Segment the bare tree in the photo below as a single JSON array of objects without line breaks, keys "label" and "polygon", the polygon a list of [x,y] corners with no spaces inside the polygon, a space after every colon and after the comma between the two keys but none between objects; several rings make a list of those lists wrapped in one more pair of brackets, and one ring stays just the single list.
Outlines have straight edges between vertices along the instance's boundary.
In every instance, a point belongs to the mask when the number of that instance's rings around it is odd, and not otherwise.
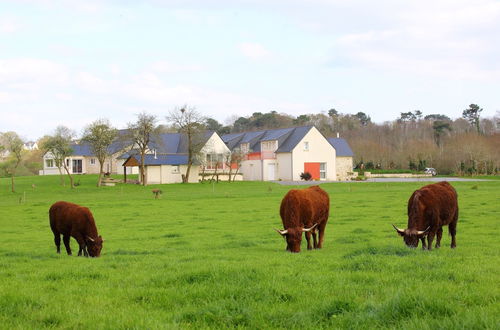
[{"label": "bare tree", "polygon": [[142,186],[147,184],[144,165],[146,152],[148,151],[149,145],[153,137],[156,133],[157,129],[156,124],[158,118],[154,115],[150,115],[144,112],[137,115],[137,121],[132,123],[128,123],[129,134],[128,138],[132,141],[132,148],[137,148],[138,151],[141,157],[139,166],[140,172],[140,179]]},{"label": "bare tree", "polygon": [[59,170],[61,177],[61,183],[63,183],[62,177],[62,173],[61,168],[64,168],[70,180],[70,185],[73,190],[74,187],[73,178],[70,172],[67,164],[66,159],[72,155],[73,151],[71,144],[75,134],[72,130],[64,126],[58,126],[52,136],[48,136],[45,141],[42,147],[46,152],[49,152],[53,155],[55,163]]},{"label": "bare tree", "polygon": [[105,119],[98,119],[86,127],[83,134],[82,141],[89,143],[93,153],[98,160],[100,165],[97,187],[101,186],[103,170],[104,164],[107,158],[111,158],[112,150],[110,150],[110,147],[117,135],[117,130],[111,126],[109,120]]},{"label": "bare tree", "polygon": [[11,178],[11,191],[15,193],[15,183],[14,178],[16,174],[17,169],[22,161],[23,151],[23,142],[16,132],[7,132],[1,134],[1,145],[3,145],[3,149],[7,150],[11,159],[6,162],[5,166],[5,170]]},{"label": "bare tree", "polygon": [[189,107],[186,105],[184,106],[170,111],[168,116],[166,116],[167,121],[173,124],[177,128],[179,132],[185,134],[187,138],[188,157],[188,161],[186,173],[183,177],[183,183],[189,182],[189,177],[191,168],[204,143],[202,136],[205,129],[205,123],[206,119],[193,107]]}]

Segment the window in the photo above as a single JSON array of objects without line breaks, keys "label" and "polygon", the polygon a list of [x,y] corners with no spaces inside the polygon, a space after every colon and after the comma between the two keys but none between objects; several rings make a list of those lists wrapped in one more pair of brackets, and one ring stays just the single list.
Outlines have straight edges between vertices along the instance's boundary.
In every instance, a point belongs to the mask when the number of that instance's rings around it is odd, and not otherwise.
[{"label": "window", "polygon": [[326,179],[326,163],[320,163],[320,179]]},{"label": "window", "polygon": [[242,153],[245,154],[249,152],[249,143],[243,143],[242,145],[241,143],[241,148],[240,148]]},{"label": "window", "polygon": [[72,173],[77,174],[81,174],[82,172],[82,159],[73,159],[72,162]]},{"label": "window", "polygon": [[304,151],[309,151],[309,142],[305,141],[307,142],[304,142]]},{"label": "window", "polygon": [[265,141],[261,143],[261,150],[264,151],[270,151],[275,152],[273,151],[277,150],[277,140],[274,140],[270,141]]},{"label": "window", "polygon": [[46,164],[46,168],[47,167],[49,168],[54,167],[54,160],[52,159],[47,159],[45,160]]},{"label": "window", "polygon": [[172,173],[180,173],[180,166],[178,165],[173,165],[172,168]]},{"label": "window", "polygon": [[96,159],[95,158],[91,158],[90,161],[90,165],[95,165],[96,163]]}]

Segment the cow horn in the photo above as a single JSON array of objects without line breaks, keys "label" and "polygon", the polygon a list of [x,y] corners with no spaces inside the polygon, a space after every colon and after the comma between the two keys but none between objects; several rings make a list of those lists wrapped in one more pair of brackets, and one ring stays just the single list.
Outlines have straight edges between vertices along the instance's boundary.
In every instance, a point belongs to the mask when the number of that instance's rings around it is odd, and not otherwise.
[{"label": "cow horn", "polygon": [[93,240],[90,236],[87,236],[87,239],[93,242],[94,242],[94,238]]},{"label": "cow horn", "polygon": [[275,231],[276,231],[281,235],[286,235],[288,232],[288,230],[283,230],[275,229]]},{"label": "cow horn", "polygon": [[429,226],[428,225],[427,229],[426,229],[423,231],[417,231],[417,235],[422,235],[428,232],[431,227]]},{"label": "cow horn", "polygon": [[393,224],[392,225],[397,232],[401,234],[404,234],[405,231],[404,230],[400,229]]},{"label": "cow horn", "polygon": [[304,232],[308,232],[315,228],[318,224],[319,223],[315,223],[312,227],[308,228],[303,228],[302,231]]}]

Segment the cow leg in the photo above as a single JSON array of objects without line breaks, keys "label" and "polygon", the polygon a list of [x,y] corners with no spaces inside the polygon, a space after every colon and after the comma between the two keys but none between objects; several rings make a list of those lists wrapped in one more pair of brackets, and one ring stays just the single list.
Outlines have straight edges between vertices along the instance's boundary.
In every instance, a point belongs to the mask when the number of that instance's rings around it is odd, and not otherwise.
[{"label": "cow leg", "polygon": [[320,249],[322,248],[324,236],[325,228],[326,224],[322,224],[318,230],[319,232],[319,240],[317,248]]},{"label": "cow leg", "polygon": [[428,243],[427,249],[430,250],[432,249],[432,243],[434,239],[435,233],[434,231],[431,231],[428,235],[427,237]]},{"label": "cow leg", "polygon": [[437,232],[437,238],[435,248],[440,248],[440,244],[442,236],[443,231],[442,227],[440,227]]},{"label": "cow leg", "polygon": [[427,248],[426,243],[426,237],[422,237],[421,239],[423,251],[424,250]]},{"label": "cow leg", "polygon": [[59,255],[60,253],[60,244],[61,240],[59,232],[58,234],[54,233],[54,241],[56,246],[56,250]]},{"label": "cow leg", "polygon": [[456,237],[456,231],[457,221],[455,220],[454,222],[450,223],[448,227],[449,227],[449,232],[452,238],[451,244],[451,248],[455,248],[456,246],[456,240],[455,235]]},{"label": "cow leg", "polygon": [[312,249],[311,242],[311,232],[305,232],[305,234],[307,242],[307,249],[310,250]]},{"label": "cow leg", "polygon": [[317,235],[317,234],[315,229],[312,233],[313,239],[313,245],[314,249],[317,249],[318,248]]},{"label": "cow leg", "polygon": [[79,245],[79,249],[78,256],[81,256],[83,251],[84,256],[88,256],[86,248],[86,244],[84,238],[80,235],[76,235],[74,236],[77,241]]},{"label": "cow leg", "polygon": [[72,255],[71,249],[70,246],[70,236],[68,235],[63,235],[63,242],[64,244],[68,255]]}]

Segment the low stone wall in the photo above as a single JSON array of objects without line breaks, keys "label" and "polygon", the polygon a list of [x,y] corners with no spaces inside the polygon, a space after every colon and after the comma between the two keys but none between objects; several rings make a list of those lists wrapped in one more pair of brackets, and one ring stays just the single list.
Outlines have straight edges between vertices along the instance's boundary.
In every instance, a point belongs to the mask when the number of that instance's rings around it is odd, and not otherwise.
[{"label": "low stone wall", "polygon": [[366,178],[419,178],[432,177],[432,175],[430,174],[422,174],[402,173],[397,173],[377,174],[373,174],[370,172],[366,172],[365,170],[364,174]]}]

